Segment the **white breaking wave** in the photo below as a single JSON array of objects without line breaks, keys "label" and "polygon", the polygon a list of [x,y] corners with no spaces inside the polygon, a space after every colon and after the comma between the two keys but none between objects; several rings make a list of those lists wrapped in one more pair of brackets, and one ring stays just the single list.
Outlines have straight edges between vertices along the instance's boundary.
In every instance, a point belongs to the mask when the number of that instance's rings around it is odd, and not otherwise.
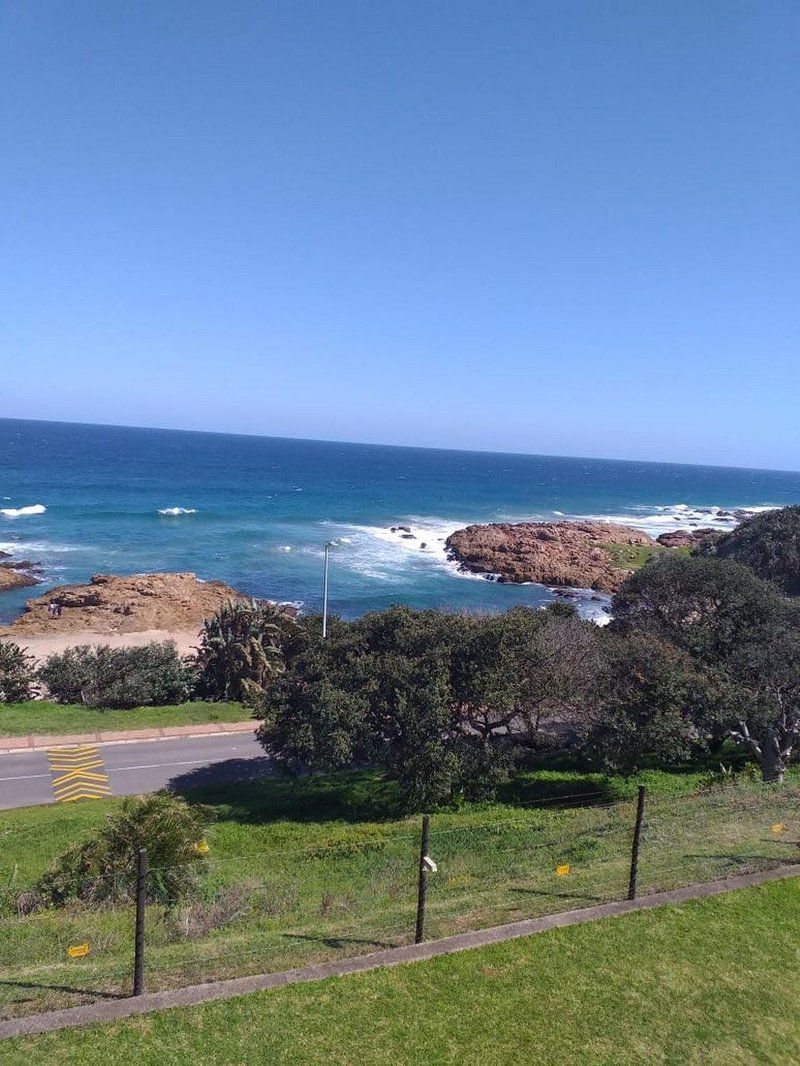
[{"label": "white breaking wave", "polygon": [[198,509],[194,508],[171,507],[169,508],[159,509],[158,514],[171,517],[183,515],[196,514]]},{"label": "white breaking wave", "polygon": [[679,529],[710,528],[722,531],[731,530],[747,517],[775,509],[773,505],[720,507],[716,505],[692,506],[682,503],[651,506],[637,505],[617,514],[575,514],[568,516],[573,520],[589,520],[622,524],[638,529],[655,537],[662,533]]},{"label": "white breaking wave", "polygon": [[43,504],[35,504],[17,508],[6,508],[0,509],[0,514],[8,518],[15,518],[36,515],[45,513],[47,509]]},{"label": "white breaking wave", "polygon": [[448,535],[470,523],[463,520],[413,516],[404,518],[391,526],[351,525],[346,527],[352,534],[331,539],[336,547],[342,546],[337,555],[342,565],[366,577],[382,581],[401,582],[405,579],[413,581],[413,575],[423,568],[433,567],[466,577],[483,580],[480,574],[460,574],[456,564],[448,559],[445,544]]}]

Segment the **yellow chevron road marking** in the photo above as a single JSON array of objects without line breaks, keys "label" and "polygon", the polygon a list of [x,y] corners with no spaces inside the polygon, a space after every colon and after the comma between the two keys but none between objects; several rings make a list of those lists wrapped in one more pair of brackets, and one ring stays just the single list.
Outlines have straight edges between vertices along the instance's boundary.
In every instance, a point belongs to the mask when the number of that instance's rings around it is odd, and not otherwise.
[{"label": "yellow chevron road marking", "polygon": [[71,765],[79,764],[85,761],[99,757],[99,753],[96,751],[83,753],[74,757],[66,757],[55,754],[49,756],[49,761]]},{"label": "yellow chevron road marking", "polygon": [[109,785],[105,784],[100,784],[77,782],[75,784],[58,789],[54,789],[54,795],[57,801],[67,798],[74,794],[89,792],[96,796],[111,795],[112,793]]},{"label": "yellow chevron road marking", "polygon": [[70,748],[49,749],[47,753],[49,767],[53,777],[52,784],[54,797],[57,802],[69,802],[80,799],[92,799],[112,795],[108,774],[102,772],[103,760],[96,746],[92,745],[81,745]]},{"label": "yellow chevron road marking", "polygon": [[61,758],[77,758],[87,754],[93,754],[97,753],[97,745],[82,745],[78,746],[46,749],[48,757]]},{"label": "yellow chevron road marking", "polygon": [[[82,769],[73,769],[54,779],[53,784],[58,785],[62,784],[71,780],[82,780],[86,781],[93,780],[103,782],[108,782],[108,775],[104,773],[99,774],[90,772],[88,769],[80,768]],[[102,762],[93,765],[102,765]]]}]

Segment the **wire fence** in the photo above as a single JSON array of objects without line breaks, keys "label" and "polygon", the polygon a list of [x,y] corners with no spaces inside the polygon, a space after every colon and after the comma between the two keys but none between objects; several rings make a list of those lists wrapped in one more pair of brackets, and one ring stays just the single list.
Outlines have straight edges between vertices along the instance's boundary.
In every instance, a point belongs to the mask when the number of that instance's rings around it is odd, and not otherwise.
[{"label": "wire fence", "polygon": [[[141,881],[140,919],[144,924],[140,975],[146,991],[262,972],[272,972],[413,942],[422,930],[428,939],[624,898],[630,893],[637,801],[564,808],[563,798],[516,811],[510,817],[471,821],[449,814],[430,817],[425,848],[418,828],[372,832],[315,847],[286,847],[228,860],[208,859],[179,867],[150,866]],[[0,867],[0,1015],[5,1017],[131,994],[134,986],[137,879],[133,855],[129,871],[99,875],[78,885],[80,900],[45,908],[32,887],[18,884],[13,871]],[[641,895],[793,863],[800,856],[800,790],[790,786],[736,784],[678,797],[646,797],[638,844],[637,892]],[[179,885],[180,903],[157,902]]]}]

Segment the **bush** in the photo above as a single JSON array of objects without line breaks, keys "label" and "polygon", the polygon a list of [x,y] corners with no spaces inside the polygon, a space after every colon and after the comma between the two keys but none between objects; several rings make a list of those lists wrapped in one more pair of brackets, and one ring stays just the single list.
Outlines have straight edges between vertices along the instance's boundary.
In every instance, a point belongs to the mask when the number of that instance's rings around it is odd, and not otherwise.
[{"label": "bush", "polygon": [[699,553],[736,561],[748,567],[760,578],[773,582],[789,596],[800,596],[800,506],[791,506],[786,508],[771,510],[748,519],[731,532],[698,549]]},{"label": "bush", "polygon": [[268,686],[282,670],[282,646],[295,623],[273,605],[252,601],[224,604],[211,619],[205,621],[197,658],[198,677],[197,694],[212,700],[236,700],[252,704],[262,698]]},{"label": "bush", "polygon": [[138,647],[120,648],[79,646],[49,657],[38,675],[54,701],[61,703],[80,703],[87,706],[125,709],[139,706],[184,703],[191,694],[193,671],[179,655],[173,642],[161,643],[155,642]]},{"label": "bush", "polygon": [[33,698],[35,677],[33,657],[13,642],[0,642],[0,702],[8,703],[25,701]]},{"label": "bush", "polygon": [[193,894],[206,867],[205,848],[200,847],[209,813],[206,808],[190,807],[184,799],[167,793],[152,795],[125,798],[120,811],[108,816],[105,826],[90,840],[72,847],[58,858],[52,868],[44,874],[35,887],[35,892],[44,904],[59,906],[71,901],[80,901],[91,904],[131,901],[135,893],[138,850],[146,847],[148,859],[147,901],[172,904]]}]

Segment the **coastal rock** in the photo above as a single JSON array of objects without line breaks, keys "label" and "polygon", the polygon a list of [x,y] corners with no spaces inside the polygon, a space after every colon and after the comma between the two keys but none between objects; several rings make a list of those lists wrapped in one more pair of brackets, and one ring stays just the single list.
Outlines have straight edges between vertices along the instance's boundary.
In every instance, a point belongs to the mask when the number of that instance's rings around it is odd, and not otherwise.
[{"label": "coastal rock", "polygon": [[[0,561],[0,592],[9,590],[35,586],[41,582],[42,567],[28,560],[20,561]],[[11,557],[4,552],[0,552],[0,558],[7,560]]]},{"label": "coastal rock", "polygon": [[698,544],[708,541],[721,535],[718,530],[708,527],[690,530],[681,529],[660,534],[656,539],[656,543],[665,547],[672,548],[693,547]]},{"label": "coastal rock", "polygon": [[615,592],[633,569],[620,560],[625,548],[655,547],[653,539],[641,531],[613,523],[581,521],[577,522],[494,524],[469,526],[450,535],[446,542],[450,558],[457,561],[464,570],[485,574],[499,575],[498,580],[517,583],[532,582],[563,588],[591,588],[603,592]]},{"label": "coastal rock", "polygon": [[[200,630],[204,619],[213,615],[224,602],[248,600],[246,596],[220,581],[200,581],[193,573],[153,573],[127,576],[94,575],[89,584],[53,588],[44,595],[28,600],[23,614],[0,633],[12,638],[69,632],[127,633],[151,630]],[[61,605],[59,617],[51,617],[48,610],[51,600]]]}]

